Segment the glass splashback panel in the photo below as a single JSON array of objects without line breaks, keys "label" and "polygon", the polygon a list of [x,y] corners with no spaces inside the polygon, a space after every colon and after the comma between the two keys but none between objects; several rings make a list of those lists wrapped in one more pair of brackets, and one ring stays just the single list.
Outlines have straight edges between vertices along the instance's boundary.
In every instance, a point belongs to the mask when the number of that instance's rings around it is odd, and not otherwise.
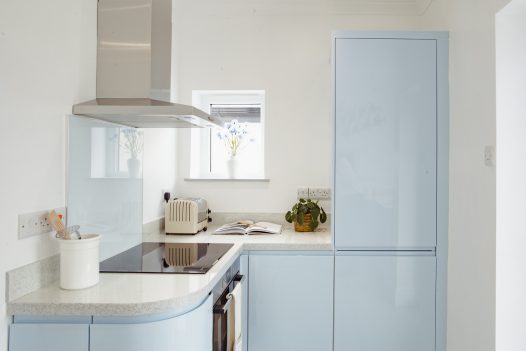
[{"label": "glass splashback panel", "polygon": [[68,187],[67,200],[68,212],[67,225],[80,225],[81,233],[96,233],[101,235],[101,260],[122,252],[142,242],[142,150],[143,136],[141,131],[82,117],[69,116],[68,169]]}]

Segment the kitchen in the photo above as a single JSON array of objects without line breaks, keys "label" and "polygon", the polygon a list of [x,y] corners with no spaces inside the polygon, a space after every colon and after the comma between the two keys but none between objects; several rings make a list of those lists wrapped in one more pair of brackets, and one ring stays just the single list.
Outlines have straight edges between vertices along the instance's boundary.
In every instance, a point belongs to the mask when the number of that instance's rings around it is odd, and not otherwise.
[{"label": "kitchen", "polygon": [[[373,1],[364,9],[351,0],[348,7],[340,2],[333,6],[314,1],[292,2],[279,6],[275,4],[200,1],[174,2],[179,8],[176,17],[178,53],[185,53],[177,58],[177,102],[192,104],[192,90],[265,90],[265,175],[270,181],[191,181],[187,134],[172,131],[148,131],[163,151],[161,140],[175,147],[163,153],[174,160],[172,165],[145,156],[143,218],[148,222],[162,216],[162,191],[207,198],[210,209],[218,213],[268,213],[284,215],[295,201],[297,188],[305,186],[330,187],[332,174],[331,79],[331,31],[338,29],[355,30],[450,31],[450,172],[447,341],[448,350],[492,350],[495,346],[495,168],[487,167],[481,158],[486,145],[495,145],[495,64],[494,22],[496,14],[508,1],[434,1],[415,2],[415,7],[393,0],[391,6]],[[71,114],[71,105],[95,98],[96,56],[96,4],[91,1],[65,1],[46,5],[37,3],[2,4],[0,28],[2,51],[14,53],[2,56],[2,117],[6,124],[2,130],[2,160],[15,167],[5,168],[2,185],[4,200],[2,219],[5,225],[1,247],[0,271],[5,272],[55,255],[59,252],[56,243],[46,236],[17,240],[17,215],[66,205],[66,147],[65,116]],[[314,145],[304,157],[284,157],[284,150],[289,150],[298,139]],[[6,316],[0,332],[3,347],[7,348],[7,326],[10,322]],[[145,163],[149,160],[163,167],[161,173]],[[0,303],[0,311],[4,316],[6,306]],[[162,158],[155,148],[149,153]],[[150,144],[146,134],[145,153]]]}]

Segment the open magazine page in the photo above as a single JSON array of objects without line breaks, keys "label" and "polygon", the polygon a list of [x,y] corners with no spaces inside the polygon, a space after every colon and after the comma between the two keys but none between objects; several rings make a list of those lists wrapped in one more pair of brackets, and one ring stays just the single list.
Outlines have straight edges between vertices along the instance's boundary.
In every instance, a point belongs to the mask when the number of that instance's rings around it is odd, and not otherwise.
[{"label": "open magazine page", "polygon": [[281,233],[282,226],[278,224],[267,222],[261,222],[255,223],[251,221],[237,221],[239,222],[229,223],[224,225],[217,229],[213,234],[234,235],[264,234],[277,234]]},{"label": "open magazine page", "polygon": [[278,224],[267,222],[258,222],[251,226],[247,229],[247,234],[280,234],[282,229],[282,226]]},{"label": "open magazine page", "polygon": [[234,234],[245,235],[247,230],[254,223],[251,221],[239,221],[237,222],[225,224],[219,228],[213,233],[215,234]]}]

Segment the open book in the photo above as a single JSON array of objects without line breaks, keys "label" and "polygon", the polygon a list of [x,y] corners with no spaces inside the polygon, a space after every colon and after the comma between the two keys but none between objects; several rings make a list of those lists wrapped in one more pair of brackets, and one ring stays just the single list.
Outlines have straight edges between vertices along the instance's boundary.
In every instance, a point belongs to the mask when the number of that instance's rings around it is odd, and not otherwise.
[{"label": "open book", "polygon": [[223,234],[227,235],[234,234],[244,235],[257,234],[280,234],[282,227],[281,225],[268,222],[259,222],[255,223],[251,221],[240,221],[232,223],[226,224],[217,229],[213,234]]}]

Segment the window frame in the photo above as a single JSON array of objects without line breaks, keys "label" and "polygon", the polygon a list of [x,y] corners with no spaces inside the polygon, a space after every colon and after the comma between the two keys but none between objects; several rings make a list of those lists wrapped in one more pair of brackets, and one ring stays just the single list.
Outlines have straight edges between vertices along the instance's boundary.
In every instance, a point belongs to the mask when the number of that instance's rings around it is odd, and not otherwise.
[{"label": "window frame", "polygon": [[[241,178],[244,179],[264,179],[265,173],[265,91],[261,90],[194,90],[192,93],[192,105],[202,110],[207,113],[210,113],[210,105],[260,105],[261,110],[260,122],[261,154],[261,171],[257,174],[250,174]],[[197,129],[192,129],[190,140],[191,145],[190,152],[190,170],[189,175],[191,179],[228,179],[227,174],[211,171],[211,143],[212,133],[216,133],[216,128],[199,128]]]}]

